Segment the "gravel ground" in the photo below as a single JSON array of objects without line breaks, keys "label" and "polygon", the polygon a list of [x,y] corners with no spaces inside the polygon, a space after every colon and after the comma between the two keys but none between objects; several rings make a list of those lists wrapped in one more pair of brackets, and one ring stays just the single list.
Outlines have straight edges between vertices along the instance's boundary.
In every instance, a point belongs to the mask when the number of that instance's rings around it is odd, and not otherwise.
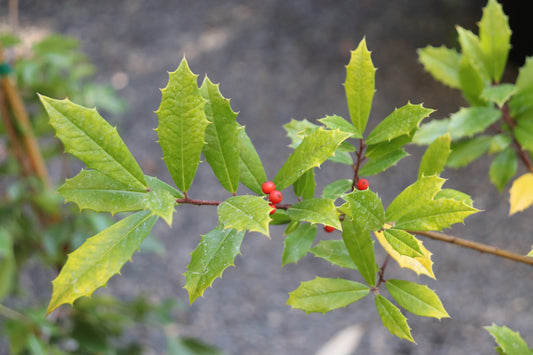
[{"label": "gravel ground", "polygon": [[[465,104],[459,95],[432,80],[417,61],[416,49],[426,45],[454,44],[454,23],[473,29],[481,14],[481,2],[456,0],[412,1],[361,0],[357,1],[149,1],[145,0],[85,1],[26,1],[20,0],[21,29],[25,31],[46,29],[81,38],[84,49],[99,68],[101,81],[128,76],[128,85],[119,92],[131,107],[122,117],[111,117],[145,171],[169,180],[153,130],[157,124],[154,112],[160,103],[160,88],[166,86],[167,72],[175,69],[185,53],[193,71],[220,83],[223,95],[232,98],[232,109],[240,112],[238,120],[245,125],[265,164],[268,176],[273,177],[290,151],[284,146],[289,143],[281,126],[293,118],[314,120],[333,113],[348,117],[342,85],[350,51],[365,35],[376,68],[376,92],[370,126],[407,101],[439,109],[432,117],[444,117]],[[434,254],[437,282],[424,277],[419,279],[438,292],[452,318],[439,321],[407,315],[418,346],[395,338],[382,326],[370,297],[325,315],[308,314],[285,305],[288,294],[303,281],[319,276],[352,278],[352,274],[309,256],[294,265],[280,268],[283,244],[282,229],[273,227],[271,240],[256,234],[247,235],[235,268],[231,268],[192,306],[184,311],[183,321],[178,331],[215,344],[229,354],[314,354],[343,329],[350,330],[356,345],[353,354],[493,354],[494,341],[482,327],[493,322],[518,330],[533,345],[532,286],[533,269],[528,266],[429,240],[424,243]],[[126,297],[148,289],[158,298],[174,297],[188,303],[183,274],[200,236],[213,228],[217,222],[215,209],[184,206],[176,213],[173,229],[160,222],[154,233],[168,251],[164,258],[141,253],[123,269],[123,276],[112,279],[105,291]],[[533,209],[509,218],[506,192],[500,195],[490,183],[487,174],[490,160],[482,159],[466,169],[447,171],[448,187],[461,189],[473,196],[476,207],[485,210],[448,232],[459,236],[520,252],[530,251],[531,243],[529,220],[533,215]],[[422,149],[410,146],[411,156],[386,173],[371,179],[373,190],[378,191],[386,205],[405,187],[415,180]],[[202,164],[190,194],[198,198],[220,199],[228,196],[217,184],[207,165]],[[341,177],[350,177],[350,168],[326,163],[318,173],[320,186]],[[417,278],[393,263],[387,270],[387,277]],[[155,335],[149,345],[153,353],[163,353]],[[6,0],[0,0],[0,21],[5,23]],[[385,257],[380,250],[378,260]]]}]

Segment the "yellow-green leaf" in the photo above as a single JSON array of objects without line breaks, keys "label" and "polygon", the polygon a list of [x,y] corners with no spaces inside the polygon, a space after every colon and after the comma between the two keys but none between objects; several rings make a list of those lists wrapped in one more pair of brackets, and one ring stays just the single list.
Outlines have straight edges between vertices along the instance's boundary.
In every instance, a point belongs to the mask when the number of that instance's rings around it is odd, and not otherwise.
[{"label": "yellow-green leaf", "polygon": [[384,297],[378,294],[375,299],[376,307],[379,315],[385,327],[394,335],[400,338],[408,340],[414,343],[414,340],[411,334],[409,325],[407,324],[407,320],[400,310],[388,300]]},{"label": "yellow-green leaf", "polygon": [[349,254],[359,271],[361,275],[370,286],[376,286],[376,274],[378,270],[375,259],[374,248],[374,243],[368,230],[361,229],[360,224],[353,220],[350,216],[347,216],[342,223],[343,227],[342,237]]},{"label": "yellow-green leaf", "polygon": [[510,210],[509,215],[512,215],[518,212],[520,212],[530,207],[533,203],[533,173],[527,173],[522,175],[514,181],[510,190]]},{"label": "yellow-green leaf", "polygon": [[218,215],[220,223],[224,225],[225,228],[232,228],[239,231],[244,230],[255,231],[263,234],[269,237],[269,223],[270,219],[269,215],[271,208],[263,198],[256,196],[246,195],[230,197],[218,206]]},{"label": "yellow-green leaf", "polygon": [[440,175],[446,164],[449,155],[451,151],[450,148],[451,139],[449,134],[446,134],[436,139],[433,143],[431,143],[428,147],[421,160],[419,169],[418,174],[418,178],[422,177],[423,175],[427,176],[434,175]]},{"label": "yellow-green leaf", "polygon": [[460,88],[459,73],[460,61],[461,55],[454,49],[450,49],[443,46],[437,47],[428,46],[417,50],[419,60],[424,66],[425,70],[429,72],[435,78],[451,88]]},{"label": "yellow-green leaf", "polygon": [[370,112],[375,91],[375,73],[376,69],[373,64],[371,58],[371,52],[367,50],[365,38],[363,38],[356,49],[351,52],[351,57],[349,63],[346,67],[346,79],[344,84],[349,112],[353,125],[357,128],[358,132],[363,133],[366,127]]},{"label": "yellow-green leaf", "polygon": [[418,240],[418,244],[420,249],[424,255],[423,257],[410,257],[403,255],[399,254],[390,244],[385,237],[382,231],[377,231],[373,233],[377,236],[376,237],[382,246],[387,252],[390,256],[396,260],[401,267],[407,268],[412,270],[418,274],[418,275],[423,274],[435,279],[435,276],[432,268],[433,262],[431,261],[431,257],[432,253],[427,250],[423,245],[422,241]]},{"label": "yellow-green leaf", "polygon": [[67,261],[58,276],[53,282],[53,292],[47,313],[51,312],[61,305],[66,303],[71,304],[77,299],[83,296],[90,296],[97,288],[105,286],[110,278],[119,272],[123,265],[130,260],[134,252],[138,250],[142,242],[151,230],[157,219],[150,210],[146,210],[131,215],[121,220],[105,230],[86,240],[84,244],[69,255]]},{"label": "yellow-green leaf", "polygon": [[421,285],[413,282],[402,280],[388,279],[385,284],[388,291],[400,306],[412,313],[420,316],[429,317],[433,317],[438,319],[450,317],[444,308],[439,298],[435,292],[425,285]]}]

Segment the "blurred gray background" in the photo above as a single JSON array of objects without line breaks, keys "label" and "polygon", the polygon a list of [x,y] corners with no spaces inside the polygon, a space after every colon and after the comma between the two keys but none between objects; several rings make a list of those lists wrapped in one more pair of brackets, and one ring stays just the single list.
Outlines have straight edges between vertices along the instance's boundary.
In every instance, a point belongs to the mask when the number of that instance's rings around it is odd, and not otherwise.
[{"label": "blurred gray background", "polygon": [[[264,1],[150,1],[146,0],[84,1],[20,1],[20,34],[35,35],[43,31],[55,31],[81,39],[82,46],[99,69],[99,81],[112,81],[130,107],[121,117],[106,117],[116,126],[146,173],[170,181],[154,131],[161,92],[168,79],[167,71],[173,71],[185,54],[193,71],[202,77],[207,73],[213,82],[220,82],[223,95],[228,98],[258,150],[271,179],[291,152],[282,126],[293,118],[314,120],[335,113],[348,118],[343,86],[349,53],[365,35],[376,70],[376,92],[369,128],[407,101],[438,109],[431,117],[445,117],[466,104],[459,94],[434,81],[417,61],[416,49],[428,45],[455,45],[455,24],[475,30],[485,1],[440,0],[436,1],[403,0],[299,1],[268,0]],[[197,336],[222,348],[227,354],[315,354],[346,328],[354,342],[352,354],[493,354],[494,341],[482,327],[494,323],[516,329],[533,345],[533,283],[533,267],[430,240],[423,241],[432,253],[437,282],[423,276],[417,279],[436,290],[452,318],[439,321],[407,314],[417,345],[393,337],[383,326],[375,310],[373,297],[368,297],[345,308],[322,315],[305,313],[285,305],[289,292],[316,276],[360,279],[356,274],[330,265],[309,255],[297,264],[280,268],[284,228],[272,227],[272,240],[257,234],[247,234],[235,268],[231,268],[189,308],[183,274],[199,238],[216,226],[216,210],[208,207],[183,206],[175,214],[173,229],[159,222],[152,235],[165,245],[165,257],[140,252],[103,291],[128,298],[142,291],[150,291],[155,298],[178,298],[185,306],[180,314],[179,334]],[[529,222],[533,215],[533,209],[508,218],[508,189],[500,195],[487,178],[490,159],[486,157],[464,169],[446,171],[443,176],[450,179],[445,186],[466,191],[484,212],[468,218],[465,225],[454,226],[448,233],[523,253],[529,252],[533,240]],[[412,155],[383,174],[369,179],[372,189],[380,194],[385,206],[404,188],[415,181],[422,148],[414,146],[407,148]],[[206,164],[202,164],[189,195],[196,198],[221,199],[228,197]],[[339,178],[351,178],[351,167],[326,162],[317,173],[320,187]],[[385,277],[417,280],[416,276],[391,261]],[[162,354],[161,337],[153,333],[149,339],[150,353]],[[33,281],[46,286],[41,293],[46,300],[52,291],[47,274]],[[7,22],[7,0],[0,1],[0,22]],[[377,246],[378,264],[384,260],[384,252]],[[320,238],[341,237],[336,235],[319,234]],[[291,192],[286,192],[286,201],[291,203]],[[512,79],[516,68],[506,75]]]}]

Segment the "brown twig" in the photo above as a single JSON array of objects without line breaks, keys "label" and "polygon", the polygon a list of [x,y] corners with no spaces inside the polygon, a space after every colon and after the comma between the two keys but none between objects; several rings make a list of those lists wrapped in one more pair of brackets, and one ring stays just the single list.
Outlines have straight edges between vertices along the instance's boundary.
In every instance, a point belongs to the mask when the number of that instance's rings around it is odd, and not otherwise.
[{"label": "brown twig", "polygon": [[353,166],[354,174],[352,184],[352,190],[353,192],[356,188],[357,183],[359,179],[359,171],[361,164],[366,158],[364,155],[364,149],[366,148],[366,144],[364,143],[364,139],[360,139],[360,145],[359,149],[356,153],[356,162]]},{"label": "brown twig", "polygon": [[412,233],[428,237],[432,239],[446,242],[482,252],[492,254],[504,258],[523,263],[528,264],[533,266],[533,258],[522,255],[504,250],[496,247],[452,236],[441,233],[429,231],[412,231]]}]

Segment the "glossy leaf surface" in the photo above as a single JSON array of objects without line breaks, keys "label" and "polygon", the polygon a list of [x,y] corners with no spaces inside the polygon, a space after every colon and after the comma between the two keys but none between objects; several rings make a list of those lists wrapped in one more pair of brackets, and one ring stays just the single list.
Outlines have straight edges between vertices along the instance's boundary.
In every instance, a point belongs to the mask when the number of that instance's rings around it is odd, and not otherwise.
[{"label": "glossy leaf surface", "polygon": [[297,228],[286,235],[284,242],[284,248],[282,256],[282,267],[290,263],[295,263],[305,256],[311,247],[315,238],[317,229],[316,225],[312,225],[307,223],[302,223]]},{"label": "glossy leaf surface", "polygon": [[384,297],[378,294],[375,299],[376,307],[379,315],[385,327],[394,335],[400,338],[415,342],[411,334],[409,325],[407,324],[407,320],[400,310],[388,300]]},{"label": "glossy leaf surface", "polygon": [[446,134],[436,139],[433,143],[431,143],[428,147],[421,160],[419,169],[418,174],[418,178],[424,175],[426,176],[435,175],[440,175],[446,164],[449,155],[451,151],[450,148],[451,139],[449,134]]},{"label": "glossy leaf surface", "polygon": [[371,238],[369,231],[361,229],[360,225],[350,217],[348,215],[342,223],[343,227],[342,236],[347,250],[357,268],[361,274],[361,275],[370,286],[376,286],[376,281],[377,266],[376,264],[374,250],[374,243]]},{"label": "glossy leaf surface", "polygon": [[433,317],[439,319],[444,318],[448,318],[449,316],[436,293],[427,286],[408,281],[400,280],[388,279],[385,284],[387,289],[391,295],[400,306],[412,313],[420,316],[429,317]]},{"label": "glossy leaf surface", "polygon": [[287,211],[288,215],[294,220],[306,221],[314,224],[317,223],[331,226],[337,229],[341,230],[341,224],[339,220],[337,209],[332,199],[319,198],[315,199],[309,199],[292,205]]},{"label": "glossy leaf surface", "polygon": [[229,198],[219,205],[218,210],[219,221],[227,228],[232,228],[242,232],[242,230],[255,231],[261,233],[269,237],[269,229],[268,227],[270,219],[269,215],[271,208],[263,198],[256,196],[242,195]]},{"label": "glossy leaf surface", "polygon": [[267,179],[265,171],[259,156],[252,143],[249,137],[246,133],[244,127],[239,130],[239,180],[248,188],[259,195],[262,194],[261,186]]},{"label": "glossy leaf surface", "polygon": [[317,257],[321,258],[333,264],[341,267],[350,269],[357,270],[357,267],[350,256],[343,240],[322,240],[314,247],[310,249],[310,252]]}]

